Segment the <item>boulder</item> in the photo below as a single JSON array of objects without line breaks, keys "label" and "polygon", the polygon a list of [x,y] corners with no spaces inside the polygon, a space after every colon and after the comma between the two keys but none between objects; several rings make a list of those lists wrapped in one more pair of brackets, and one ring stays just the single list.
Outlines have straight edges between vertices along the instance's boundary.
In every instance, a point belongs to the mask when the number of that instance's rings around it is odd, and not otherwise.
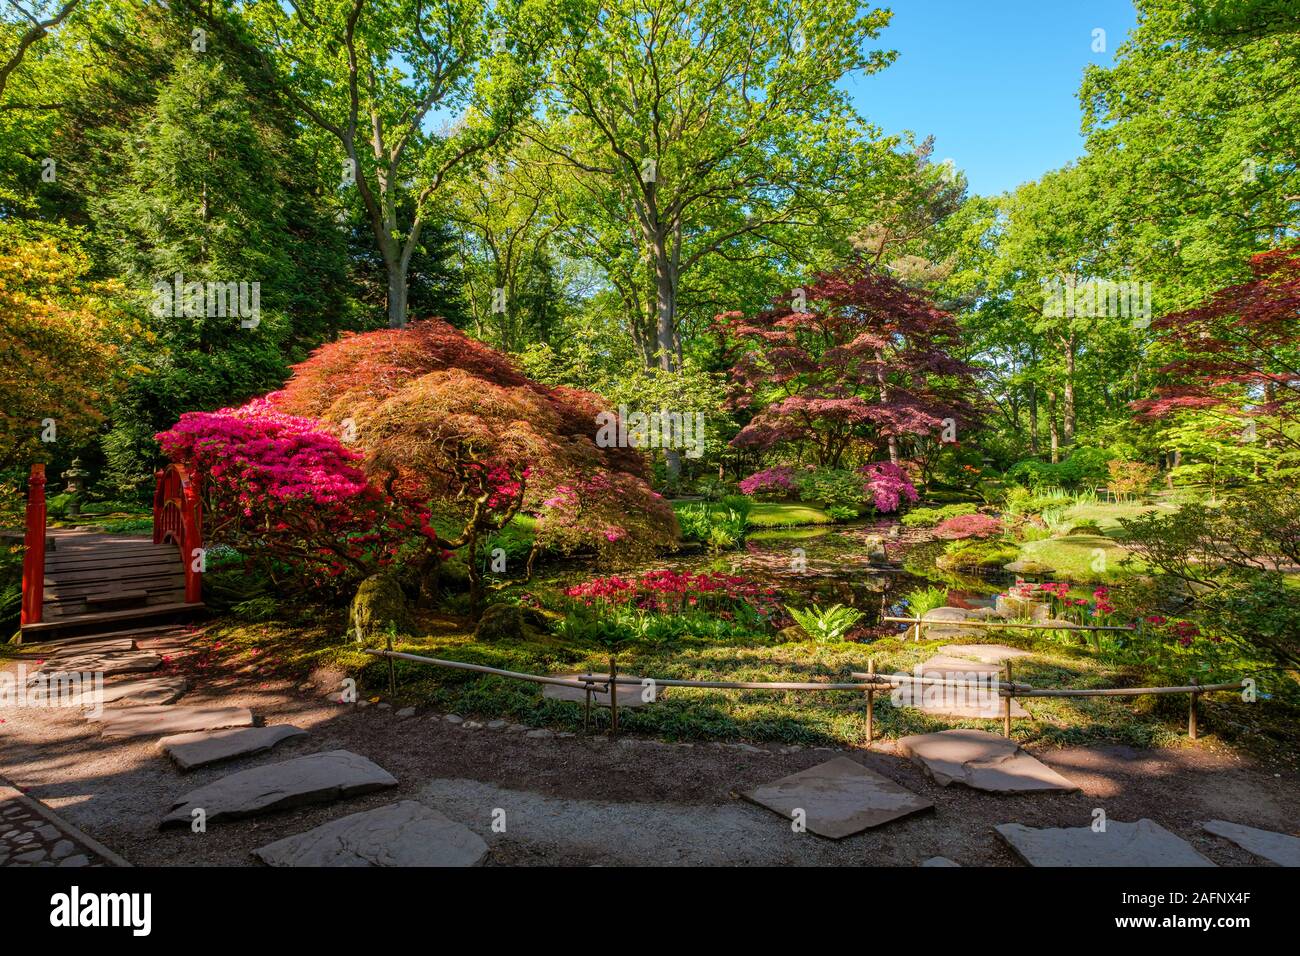
[{"label": "boulder", "polygon": [[382,639],[392,628],[401,633],[409,633],[413,627],[406,599],[399,582],[394,575],[379,573],[365,578],[359,586],[349,610],[349,633],[360,643],[371,643]]},{"label": "boulder", "polygon": [[967,635],[980,629],[947,626],[940,624],[931,624],[927,622],[959,622],[968,620],[971,616],[965,609],[950,607],[939,607],[926,612],[921,618],[928,623],[922,624],[922,637],[930,639],[941,637],[955,637]]},{"label": "boulder", "polygon": [[545,627],[545,618],[533,609],[507,603],[488,605],[484,611],[475,629],[475,639],[487,643],[493,643],[526,639],[538,639],[541,635],[538,627]]}]

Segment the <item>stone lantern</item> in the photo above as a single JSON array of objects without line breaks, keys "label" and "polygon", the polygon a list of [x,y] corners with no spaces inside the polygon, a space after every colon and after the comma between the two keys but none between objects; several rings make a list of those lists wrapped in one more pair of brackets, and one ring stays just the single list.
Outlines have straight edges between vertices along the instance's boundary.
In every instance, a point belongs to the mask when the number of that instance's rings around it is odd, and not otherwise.
[{"label": "stone lantern", "polygon": [[80,458],[75,458],[67,471],[63,472],[62,476],[65,480],[65,492],[70,496],[66,508],[66,515],[70,517],[79,516],[80,498],[84,490],[84,478],[90,474],[82,469]]}]

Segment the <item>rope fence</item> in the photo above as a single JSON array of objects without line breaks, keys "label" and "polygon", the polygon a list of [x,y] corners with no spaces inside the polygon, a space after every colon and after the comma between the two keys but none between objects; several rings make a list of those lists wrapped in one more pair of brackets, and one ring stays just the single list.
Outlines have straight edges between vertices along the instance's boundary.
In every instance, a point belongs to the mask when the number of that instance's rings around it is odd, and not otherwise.
[{"label": "rope fence", "polygon": [[1244,689],[1249,683],[1245,680],[1214,684],[1198,684],[1194,678],[1189,685],[1164,687],[1064,689],[1040,688],[1013,680],[1011,661],[1004,662],[1002,679],[997,679],[997,670],[975,671],[970,678],[957,679],[914,674],[877,674],[873,657],[865,673],[851,672],[852,682],[760,682],[713,680],[706,681],[619,676],[616,656],[611,656],[608,674],[582,674],[573,679],[539,675],[394,651],[390,636],[387,649],[365,648],[363,652],[387,659],[390,692],[396,693],[395,660],[403,660],[540,684],[568,687],[585,691],[584,732],[589,732],[593,693],[605,693],[609,695],[611,734],[618,735],[618,686],[665,687],[783,692],[856,692],[866,694],[865,728],[868,746],[874,739],[874,702],[876,693],[891,692],[903,685],[970,689],[993,680],[987,690],[1002,698],[1003,736],[1011,737],[1012,706],[1015,698],[1053,698],[1189,694],[1188,735],[1194,741],[1198,736],[1198,702],[1202,694]]}]

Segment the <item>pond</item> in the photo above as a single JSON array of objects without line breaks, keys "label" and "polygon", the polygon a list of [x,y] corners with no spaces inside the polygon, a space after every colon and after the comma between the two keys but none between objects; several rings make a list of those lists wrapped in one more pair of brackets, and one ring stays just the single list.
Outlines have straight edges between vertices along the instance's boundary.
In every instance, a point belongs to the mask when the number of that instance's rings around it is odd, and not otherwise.
[{"label": "pond", "polygon": [[[947,585],[949,605],[971,608],[993,604],[993,597],[1016,579],[1014,575],[1001,571],[962,573],[938,569],[933,561],[942,550],[943,542],[918,542],[904,533],[896,520],[878,519],[831,525],[760,530],[749,535],[741,549],[714,553],[703,547],[685,547],[679,552],[622,572],[627,575],[662,568],[690,572],[713,571],[736,575],[777,590],[784,604],[797,606],[842,604],[861,610],[865,627],[887,631],[903,630],[903,625],[881,622],[885,616],[904,616],[908,611],[903,597],[911,590]],[[586,562],[566,561],[549,565],[538,577],[537,581],[562,588],[593,574]]]}]

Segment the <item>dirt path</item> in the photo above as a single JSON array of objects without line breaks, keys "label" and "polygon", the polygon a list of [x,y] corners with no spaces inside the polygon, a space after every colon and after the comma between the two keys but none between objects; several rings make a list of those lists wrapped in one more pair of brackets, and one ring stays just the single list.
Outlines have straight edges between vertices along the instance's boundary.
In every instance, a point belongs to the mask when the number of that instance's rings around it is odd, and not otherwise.
[{"label": "dirt path", "polygon": [[[872,751],[838,750],[934,801],[937,809],[839,842],[794,832],[780,817],[737,798],[737,792],[822,762],[834,753],[829,750],[549,735],[530,737],[526,731],[468,726],[428,712],[401,718],[391,707],[330,704],[319,693],[261,676],[255,666],[232,673],[191,652],[183,639],[140,639],[139,644],[165,655],[168,668],[199,678],[180,703],[247,706],[270,723],[293,723],[311,732],[264,754],[182,774],[147,740],[104,741],[73,709],[0,708],[0,773],[134,864],[248,865],[252,849],[346,814],[407,798],[419,800],[470,826],[489,842],[495,864],[755,864],[914,865],[939,854],[967,865],[1018,865],[991,827],[1012,820],[1034,826],[1086,826],[1099,806],[1114,820],[1155,819],[1223,866],[1258,863],[1242,851],[1201,831],[1198,823],[1215,817],[1289,833],[1300,814],[1300,793],[1295,774],[1253,764],[1203,743],[1179,750],[1141,751],[1117,746],[1032,751],[1081,787],[1081,793],[997,796],[956,787],[941,788],[885,742]],[[340,747],[365,755],[399,778],[400,787],[358,799],[211,827],[205,834],[156,828],[178,795],[245,767]],[[504,811],[505,833],[492,830],[496,810]]]}]

